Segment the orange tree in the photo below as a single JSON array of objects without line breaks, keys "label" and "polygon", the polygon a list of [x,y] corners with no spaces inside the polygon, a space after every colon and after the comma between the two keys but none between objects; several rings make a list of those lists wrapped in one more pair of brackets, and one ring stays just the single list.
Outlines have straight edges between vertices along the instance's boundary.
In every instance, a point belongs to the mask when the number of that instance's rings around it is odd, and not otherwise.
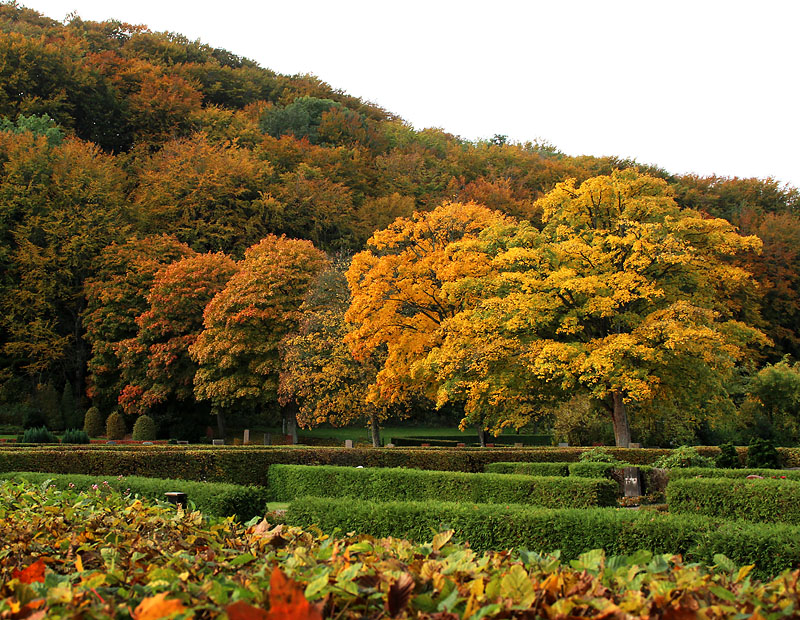
[{"label": "orange tree", "polygon": [[515,220],[476,204],[446,203],[427,213],[416,213],[410,218],[399,218],[386,229],[375,233],[368,241],[366,250],[355,256],[347,273],[352,299],[345,318],[355,326],[346,339],[355,358],[362,361],[386,353],[378,372],[368,391],[367,401],[375,405],[402,403],[421,388],[430,392],[433,388],[428,376],[419,375],[419,366],[428,354],[442,343],[441,325],[469,307],[475,296],[463,291],[458,295],[447,294],[444,285],[464,278],[484,275],[492,268],[483,256],[473,255],[477,260],[457,260],[451,250],[455,242],[476,238],[488,226],[510,226]]},{"label": "orange tree", "polygon": [[499,417],[492,422],[500,427],[508,423],[507,404],[531,391],[588,394],[612,418],[617,446],[631,442],[627,405],[634,403],[643,412],[653,401],[679,402],[685,413],[725,396],[722,379],[751,344],[767,342],[762,333],[737,319],[742,289],[752,286],[750,275],[729,260],[735,253],[759,248],[758,238],[740,236],[729,222],[678,208],[664,181],[632,170],[589,179],[577,187],[573,179],[559,184],[539,202],[546,225],[540,234],[525,223],[503,230],[495,224],[476,242],[456,244],[449,254],[468,264],[491,262],[493,268],[480,277],[451,282],[444,292],[450,299],[479,294],[480,301],[443,323],[439,347],[432,348],[419,368],[440,386],[440,400],[468,395],[474,402],[491,404]]},{"label": "orange tree", "polygon": [[83,316],[85,328],[85,339],[91,349],[88,364],[87,391],[94,404],[107,411],[116,404],[125,382],[120,377],[120,361],[118,350],[120,342],[136,337],[138,328],[135,322],[136,317],[147,310],[147,293],[157,272],[167,264],[195,253],[190,248],[173,237],[164,235],[141,239],[133,238],[123,243],[114,243],[104,248],[95,261],[96,273],[84,282],[86,306]]},{"label": "orange tree", "polygon": [[276,401],[280,366],[278,345],[282,338],[297,328],[300,318],[300,309],[309,285],[327,263],[326,256],[309,242],[270,235],[246,250],[244,259],[238,264],[238,271],[206,307],[204,314],[204,329],[189,350],[191,357],[199,366],[193,383],[196,399],[210,401],[213,410],[218,416],[220,431],[224,432],[223,412],[234,407],[258,409]]},{"label": "orange tree", "polygon": [[136,318],[138,329],[137,336],[119,343],[123,379],[127,381],[118,400],[126,413],[154,415],[163,418],[162,422],[173,421],[180,425],[184,419],[195,417],[190,414],[197,408],[194,401],[193,382],[197,366],[188,355],[188,349],[196,340],[203,328],[203,312],[209,301],[222,289],[236,270],[236,263],[224,253],[208,253],[188,257],[171,264],[157,274],[147,297],[148,309]]}]

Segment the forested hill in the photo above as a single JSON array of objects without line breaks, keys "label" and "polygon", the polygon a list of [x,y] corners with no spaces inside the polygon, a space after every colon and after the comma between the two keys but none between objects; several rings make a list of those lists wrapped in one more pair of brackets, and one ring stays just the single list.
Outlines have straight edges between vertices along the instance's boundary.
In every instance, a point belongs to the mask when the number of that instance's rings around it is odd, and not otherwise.
[{"label": "forested hill", "polygon": [[[538,143],[508,144],[502,135],[486,141],[471,142],[437,129],[416,130],[381,107],[335,89],[313,76],[282,76],[249,60],[177,35],[113,21],[98,23],[74,18],[65,25],[12,3],[0,5],[0,384],[0,402],[19,398],[37,384],[70,382],[83,392],[87,363],[98,353],[87,344],[86,331],[102,323],[111,340],[121,340],[132,328],[132,318],[115,326],[87,310],[86,290],[125,270],[125,251],[153,254],[153,267],[141,285],[146,290],[157,267],[190,253],[223,252],[238,261],[247,249],[270,233],[308,240],[327,253],[359,251],[369,236],[398,217],[433,208],[446,200],[473,201],[540,225],[536,200],[566,178],[584,179],[631,166],[667,180],[679,205],[729,219],[747,233],[762,237],[764,253],[743,258],[761,285],[758,296],[762,326],[775,343],[767,359],[799,353],[800,194],[772,180],[683,176],[621,158],[572,156]],[[148,290],[129,293],[141,302]]]}]

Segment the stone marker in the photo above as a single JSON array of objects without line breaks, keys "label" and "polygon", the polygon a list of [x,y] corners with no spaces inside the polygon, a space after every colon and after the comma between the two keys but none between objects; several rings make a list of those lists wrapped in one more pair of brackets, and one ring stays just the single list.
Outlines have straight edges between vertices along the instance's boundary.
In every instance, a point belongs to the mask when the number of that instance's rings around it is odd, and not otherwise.
[{"label": "stone marker", "polygon": [[353,448],[353,440],[349,439],[345,440],[345,448]]},{"label": "stone marker", "polygon": [[245,429],[244,431],[243,438],[243,443],[247,444],[248,443],[250,442],[250,433],[249,429]]},{"label": "stone marker", "polygon": [[105,443],[108,445],[116,445],[117,443],[117,442],[113,440],[110,440]]},{"label": "stone marker", "polygon": [[152,441],[143,441],[141,445],[154,445]]},{"label": "stone marker", "polygon": [[177,445],[187,445],[190,443],[186,440],[177,440]]},{"label": "stone marker", "polygon": [[225,444],[225,440],[223,439],[213,439],[212,441],[212,445],[217,446],[221,446]]},{"label": "stone marker", "polygon": [[264,436],[264,445],[271,445],[271,433],[265,433]]},{"label": "stone marker", "polygon": [[640,443],[633,442],[629,444],[629,448],[634,449],[640,449],[641,447],[641,443]]},{"label": "stone marker", "polygon": [[395,444],[391,443],[387,443],[385,447],[388,448],[394,448],[395,446]]},{"label": "stone marker", "polygon": [[563,448],[569,447],[569,446],[568,442],[560,442],[558,445],[558,447]]},{"label": "stone marker", "polygon": [[623,477],[624,497],[638,497],[642,495],[641,473],[639,467],[623,467]]},{"label": "stone marker", "polygon": [[185,508],[187,504],[187,495],[182,492],[166,492],[165,495],[169,503],[175,504],[183,508]]},{"label": "stone marker", "polygon": [[522,448],[524,444],[517,442],[515,444],[514,442],[514,447],[517,448]]}]

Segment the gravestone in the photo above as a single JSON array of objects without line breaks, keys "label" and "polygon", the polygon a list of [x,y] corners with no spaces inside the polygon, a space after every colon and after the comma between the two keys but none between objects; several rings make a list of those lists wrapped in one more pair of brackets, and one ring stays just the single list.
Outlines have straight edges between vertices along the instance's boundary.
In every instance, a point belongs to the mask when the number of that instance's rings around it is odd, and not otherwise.
[{"label": "gravestone", "polygon": [[245,429],[244,431],[243,438],[243,443],[246,444],[250,442],[250,433],[249,429]]},{"label": "gravestone", "polygon": [[188,440],[177,440],[177,445],[187,445],[189,444]]},{"label": "gravestone", "polygon": [[353,448],[353,440],[349,439],[345,440],[345,448]]},{"label": "gravestone", "polygon": [[271,445],[271,433],[265,433],[264,436],[264,445]]},{"label": "gravestone", "polygon": [[642,490],[641,473],[639,467],[623,467],[623,479],[624,497],[638,497],[642,495]]},{"label": "gravestone", "polygon": [[187,504],[187,495],[182,492],[166,492],[165,495],[169,503],[175,504],[183,508],[185,508]]},{"label": "gravestone", "polygon": [[568,442],[560,442],[558,445],[559,448],[564,448],[569,447],[569,446]]},{"label": "gravestone", "polygon": [[395,444],[391,443],[387,443],[385,447],[388,448],[394,448],[395,446]]},{"label": "gravestone", "polygon": [[143,441],[141,445],[154,445],[152,441]]},{"label": "gravestone", "polygon": [[523,444],[519,442],[515,442],[517,443],[514,443],[514,447],[517,448],[522,448],[523,446]]},{"label": "gravestone", "polygon": [[224,439],[213,439],[212,441],[212,445],[216,446],[220,446],[224,445],[225,441]]},{"label": "gravestone", "polygon": [[640,449],[641,447],[641,443],[637,443],[633,442],[629,444],[629,447],[632,449]]}]

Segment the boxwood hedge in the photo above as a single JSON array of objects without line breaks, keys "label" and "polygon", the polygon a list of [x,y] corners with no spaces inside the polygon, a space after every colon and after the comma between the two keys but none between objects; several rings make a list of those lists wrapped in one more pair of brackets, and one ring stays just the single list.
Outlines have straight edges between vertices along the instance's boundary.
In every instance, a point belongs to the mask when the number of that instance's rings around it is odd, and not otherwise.
[{"label": "boxwood hedge", "polygon": [[346,497],[381,501],[398,500],[430,500],[496,503],[516,503],[552,507],[574,507],[607,506],[616,504],[617,485],[611,480],[561,477],[543,477],[486,473],[472,473],[420,470],[397,468],[365,468],[289,465],[273,465],[269,472],[269,488],[273,501],[290,501],[294,498],[309,495],[329,497]]},{"label": "boxwood hedge", "polygon": [[306,497],[292,501],[285,516],[288,523],[308,527],[315,525],[329,533],[335,530],[354,531],[380,537],[392,536],[421,541],[430,540],[431,532],[451,528],[459,541],[469,541],[471,548],[478,550],[524,548],[537,551],[561,551],[561,559],[570,560],[591,549],[604,548],[608,555],[629,554],[643,548],[658,553],[682,554],[685,560],[715,564],[714,555],[722,553],[739,565],[756,564],[756,575],[763,578],[800,565],[800,528],[781,524],[757,524],[704,517],[607,508],[557,510],[501,504],[480,504],[429,502],[376,502],[360,500]]}]

